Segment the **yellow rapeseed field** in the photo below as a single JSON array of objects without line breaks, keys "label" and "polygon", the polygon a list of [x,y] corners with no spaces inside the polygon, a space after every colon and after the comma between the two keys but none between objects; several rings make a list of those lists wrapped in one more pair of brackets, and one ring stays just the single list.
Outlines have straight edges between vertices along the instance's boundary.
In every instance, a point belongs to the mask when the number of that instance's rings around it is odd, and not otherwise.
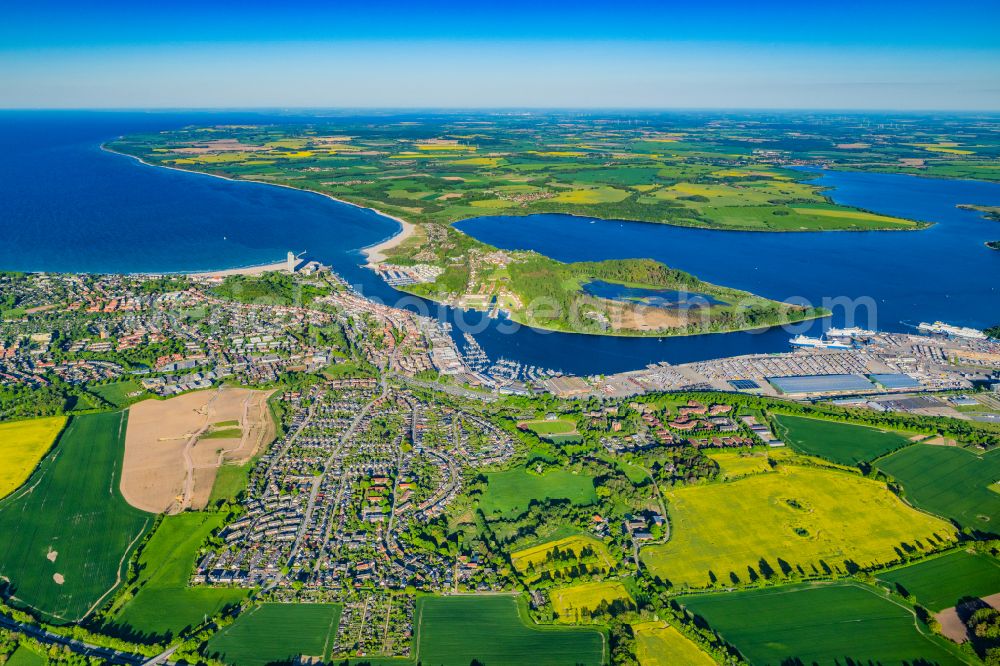
[{"label": "yellow rapeseed field", "polygon": [[612,187],[607,186],[595,187],[597,188],[573,190],[562,192],[555,197],[553,201],[561,203],[586,204],[613,203],[621,201],[630,195],[627,191]]},{"label": "yellow rapeseed field", "polygon": [[605,602],[610,604],[616,601],[621,601],[630,606],[634,605],[634,601],[622,583],[617,581],[606,581],[602,582],[587,582],[563,588],[550,589],[550,597],[554,611],[559,621],[574,623],[586,619],[582,611],[592,612]]},{"label": "yellow rapeseed field", "polygon": [[417,148],[422,151],[441,151],[464,152],[474,152],[478,149],[474,146],[446,143],[443,144],[417,144]]},{"label": "yellow rapeseed field", "polygon": [[662,621],[650,621],[631,626],[636,639],[636,655],[641,666],[674,666],[680,664],[695,666],[715,666],[716,661],[699,649],[696,644],[682,634],[678,630]]},{"label": "yellow rapeseed field", "polygon": [[583,157],[587,155],[587,153],[579,151],[526,151],[530,154],[535,154],[540,156],[561,157]]},{"label": "yellow rapeseed field", "polygon": [[467,166],[481,166],[494,167],[499,165],[501,161],[501,158],[493,157],[472,157],[474,158],[460,159],[448,162],[448,164]]},{"label": "yellow rapeseed field", "polygon": [[511,557],[513,566],[522,572],[527,570],[529,563],[540,567],[546,560],[549,553],[557,549],[564,552],[572,551],[577,558],[584,549],[589,546],[595,553],[597,558],[605,568],[610,568],[612,564],[606,545],[597,539],[587,535],[575,535],[561,539],[544,543],[512,553]]},{"label": "yellow rapeseed field", "polygon": [[914,226],[914,222],[908,220],[859,211],[832,209],[799,207],[795,207],[791,210],[804,215],[814,215],[882,223],[899,224],[905,226]]},{"label": "yellow rapeseed field", "polygon": [[66,422],[66,417],[51,417],[5,423],[0,423],[0,498],[5,497],[25,482],[44,455],[49,449]]},{"label": "yellow rapeseed field", "polygon": [[667,544],[647,546],[640,555],[652,573],[679,587],[701,588],[713,585],[745,584],[764,576],[808,576],[896,561],[903,552],[935,550],[956,540],[956,531],[951,524],[907,506],[882,483],[853,474],[833,470],[784,465],[774,473],[757,474],[737,481],[680,488],[666,494],[672,531]]}]

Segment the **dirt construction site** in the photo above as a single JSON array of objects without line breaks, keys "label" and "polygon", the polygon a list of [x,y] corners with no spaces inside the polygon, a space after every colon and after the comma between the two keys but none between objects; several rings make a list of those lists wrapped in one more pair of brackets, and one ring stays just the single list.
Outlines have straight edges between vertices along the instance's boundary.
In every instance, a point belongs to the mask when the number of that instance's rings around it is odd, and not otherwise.
[{"label": "dirt construction site", "polygon": [[174,514],[187,509],[202,509],[207,506],[219,467],[225,463],[244,464],[275,437],[275,428],[266,402],[271,392],[237,388],[219,388],[190,393],[165,400],[146,400],[131,407],[128,421],[121,489],[124,498],[134,507],[150,512]]}]

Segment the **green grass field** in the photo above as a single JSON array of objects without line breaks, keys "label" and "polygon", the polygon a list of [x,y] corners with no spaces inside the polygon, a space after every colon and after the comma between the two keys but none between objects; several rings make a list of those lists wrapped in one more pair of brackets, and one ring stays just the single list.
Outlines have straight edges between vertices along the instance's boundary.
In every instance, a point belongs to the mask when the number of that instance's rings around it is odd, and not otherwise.
[{"label": "green grass field", "polygon": [[242,430],[239,428],[223,428],[221,429],[213,429],[199,437],[200,440],[221,439],[239,439],[242,435]]},{"label": "green grass field", "polygon": [[48,662],[47,657],[24,645],[21,645],[12,653],[6,662],[5,666],[45,666]]},{"label": "green grass field", "polygon": [[943,639],[932,639],[918,631],[912,609],[885,598],[875,591],[855,583],[796,585],[740,592],[684,597],[680,602],[705,620],[753,664],[904,664],[938,664],[942,666],[965,663],[946,647]]},{"label": "green grass field", "polygon": [[249,475],[252,469],[252,462],[245,465],[225,464],[218,468],[209,501],[209,506],[213,506],[220,500],[230,501],[235,499],[237,495],[246,489],[249,481]]},{"label": "green grass field", "polygon": [[917,507],[956,521],[963,526],[991,533],[1000,533],[1000,494],[989,489],[1000,476],[1000,450],[995,450],[980,456],[961,448],[918,444],[893,454],[877,462],[876,466],[903,486],[906,498]]},{"label": "green grass field", "polygon": [[424,597],[418,599],[419,637],[417,659],[426,666],[468,666],[474,658],[489,666],[518,666],[529,663],[539,666],[565,666],[571,664],[599,665],[603,662],[603,639],[600,632],[590,629],[559,627],[534,628],[525,625],[517,597],[505,595],[481,595],[475,596]]},{"label": "green grass field", "polygon": [[289,661],[299,656],[307,656],[328,659],[336,634],[341,611],[340,604],[291,604],[267,603],[242,614],[237,621],[214,636],[207,644],[206,653],[234,666],[263,666],[275,662]]},{"label": "green grass field", "polygon": [[11,591],[18,602],[36,609],[44,616],[55,621],[67,621],[80,619],[118,585],[132,549],[153,521],[153,516],[130,506],[122,497],[119,488],[127,416],[124,411],[73,417],[53,452],[46,458],[24,486],[0,504],[0,575],[10,580]]},{"label": "green grass field", "polygon": [[141,571],[138,582],[141,587],[136,595],[121,606],[113,609],[113,625],[120,630],[142,639],[160,639],[174,636],[187,627],[201,623],[206,616],[211,617],[228,605],[237,603],[246,597],[248,592],[239,588],[188,587],[189,577],[194,569],[199,548],[212,531],[224,522],[224,515],[218,514],[188,512],[164,518],[141,552],[139,560]]},{"label": "green grass field", "polygon": [[66,418],[61,416],[9,422],[0,424],[0,498],[5,497],[23,484],[51,446],[66,423]]},{"label": "green grass field", "polygon": [[[91,393],[93,393],[106,400],[117,408],[121,408],[129,405],[135,402],[141,398],[146,394],[142,386],[132,380],[124,381],[95,386],[89,389]],[[128,395],[136,393],[140,394],[133,396]]]},{"label": "green grass field", "polygon": [[961,598],[969,596],[982,597],[1000,592],[1000,562],[988,555],[971,553],[960,550],[877,575],[878,580],[901,592],[913,595],[918,603],[936,612],[954,606]]},{"label": "green grass field", "polygon": [[533,500],[541,501],[547,499],[566,499],[576,505],[589,505],[597,500],[592,478],[582,474],[575,474],[562,470],[554,470],[541,475],[531,473],[522,468],[512,470],[488,474],[489,486],[480,501],[480,506],[485,515],[515,515],[527,510],[529,503]]},{"label": "green grass field", "polygon": [[774,577],[793,572],[812,575],[896,561],[904,550],[929,550],[952,542],[956,536],[952,525],[907,506],[882,484],[851,473],[783,464],[776,473],[759,474],[736,481],[681,488],[666,494],[673,531],[669,543],[645,547],[640,554],[652,573],[678,586],[703,587],[714,585],[746,584],[771,572]]},{"label": "green grass field", "polygon": [[707,454],[709,458],[718,464],[723,481],[770,471],[772,469],[767,454],[753,453],[747,454],[735,452],[713,452]]},{"label": "green grass field", "polygon": [[805,454],[820,457],[840,464],[853,465],[869,461],[911,444],[907,438],[897,433],[858,425],[839,423],[817,419],[791,416],[775,416],[779,426],[776,434],[795,450]]},{"label": "green grass field", "polygon": [[700,650],[698,646],[671,626],[659,621],[651,621],[632,626],[636,641],[636,656],[641,666],[715,666],[715,660]]}]

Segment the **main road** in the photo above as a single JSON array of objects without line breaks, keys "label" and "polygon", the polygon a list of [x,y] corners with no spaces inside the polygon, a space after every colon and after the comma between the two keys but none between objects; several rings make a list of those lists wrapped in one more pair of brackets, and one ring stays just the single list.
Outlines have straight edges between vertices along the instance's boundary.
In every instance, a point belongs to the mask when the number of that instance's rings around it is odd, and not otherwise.
[{"label": "main road", "polygon": [[[149,662],[149,657],[123,652],[110,648],[89,644],[82,641],[48,631],[40,627],[15,620],[0,613],[0,627],[29,636],[44,644],[61,646],[69,648],[72,652],[87,657],[99,658],[109,663],[121,666],[140,666]],[[174,651],[170,650],[153,659],[162,657],[165,661]]]}]

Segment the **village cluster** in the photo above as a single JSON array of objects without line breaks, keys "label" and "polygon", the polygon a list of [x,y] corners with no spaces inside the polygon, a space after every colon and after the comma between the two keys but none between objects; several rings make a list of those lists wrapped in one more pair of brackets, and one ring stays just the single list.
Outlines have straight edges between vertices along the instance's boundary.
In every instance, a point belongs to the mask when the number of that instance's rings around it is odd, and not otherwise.
[{"label": "village cluster", "polygon": [[609,433],[601,437],[601,444],[611,453],[641,452],[658,447],[673,447],[692,446],[702,449],[740,449],[763,445],[773,447],[785,446],[767,424],[758,422],[753,416],[741,416],[737,421],[732,417],[733,407],[727,404],[704,404],[691,399],[686,405],[679,406],[673,414],[667,414],[650,404],[633,402],[628,406],[640,414],[643,426],[634,433],[623,435],[618,434],[622,429],[622,422],[612,418],[618,411],[618,407],[609,407],[600,412],[584,413],[585,418],[598,419],[612,414]]},{"label": "village cluster", "polygon": [[480,416],[422,400],[408,390],[373,384],[356,388],[349,382],[333,382],[312,387],[307,393],[289,392],[281,397],[289,406],[285,433],[258,462],[239,515],[220,535],[224,545],[201,559],[193,582],[321,592],[352,598],[355,592],[373,587],[384,590],[447,590],[476,585],[479,566],[414,546],[421,526],[443,513],[462,488],[467,469],[504,464],[515,454],[511,436]]}]

